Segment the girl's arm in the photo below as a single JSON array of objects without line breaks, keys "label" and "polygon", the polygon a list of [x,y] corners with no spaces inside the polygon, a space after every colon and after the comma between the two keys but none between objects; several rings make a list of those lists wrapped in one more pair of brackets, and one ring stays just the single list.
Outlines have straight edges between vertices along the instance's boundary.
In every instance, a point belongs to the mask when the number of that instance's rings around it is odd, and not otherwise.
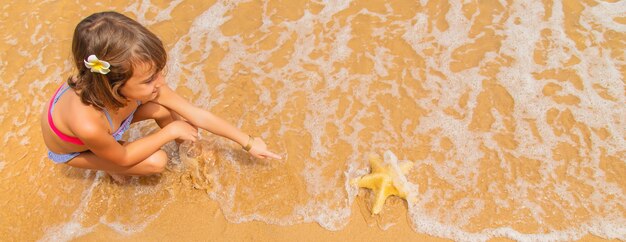
[{"label": "girl's arm", "polygon": [[161,130],[152,134],[130,143],[124,146],[119,143],[106,131],[94,125],[83,125],[74,130],[76,133],[89,149],[93,153],[97,156],[121,166],[132,166],[144,160],[159,149],[168,142],[177,138],[194,141],[196,140],[197,132],[195,128],[183,121],[176,121],[169,124]]},{"label": "girl's arm", "polygon": [[226,121],[206,110],[196,107],[180,96],[166,85],[159,88],[159,95],[152,101],[162,105],[172,110],[184,118],[192,124],[198,127],[206,130],[210,132],[230,139],[238,143],[244,147],[251,144],[250,154],[258,158],[268,158],[281,159],[281,157],[268,150],[266,144],[259,138],[252,139],[247,135]]}]

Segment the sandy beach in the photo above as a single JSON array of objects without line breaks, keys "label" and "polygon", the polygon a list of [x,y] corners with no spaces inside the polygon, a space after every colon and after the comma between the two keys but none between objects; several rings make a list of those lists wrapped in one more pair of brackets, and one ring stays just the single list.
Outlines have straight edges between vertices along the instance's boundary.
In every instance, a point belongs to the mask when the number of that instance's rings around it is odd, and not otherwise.
[{"label": "sandy beach", "polygon": [[[4,4],[0,20],[0,94],[0,136],[3,146],[0,157],[0,241],[456,241],[626,241],[626,55],[626,1],[461,1],[281,1],[92,1],[88,2],[58,1],[28,3],[16,1]],[[53,164],[48,158],[39,127],[41,114],[56,89],[75,71],[70,63],[72,31],[79,21],[93,12],[115,10],[137,20],[161,38],[168,54],[166,84],[194,104],[216,114],[246,132],[263,138],[271,149],[283,156],[283,160],[254,160],[235,143],[202,130],[200,142],[178,144],[172,142],[163,147],[170,159],[164,174],[133,179],[127,184],[115,183],[108,174]],[[377,153],[394,174],[394,184],[407,198],[389,197],[379,215],[370,215],[375,194],[353,182],[370,172],[369,156]],[[131,142],[159,129],[153,121],[134,123],[123,139]],[[401,164],[409,164],[407,172],[399,172]]]}]

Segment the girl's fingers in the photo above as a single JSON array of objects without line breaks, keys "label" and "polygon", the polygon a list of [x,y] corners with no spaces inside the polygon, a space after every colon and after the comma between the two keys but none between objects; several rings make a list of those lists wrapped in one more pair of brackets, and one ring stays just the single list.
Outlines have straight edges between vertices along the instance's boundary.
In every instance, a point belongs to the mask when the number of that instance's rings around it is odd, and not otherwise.
[{"label": "girl's fingers", "polygon": [[275,159],[282,159],[282,157],[278,155],[268,151],[268,153],[267,151],[264,155],[267,157]]},{"label": "girl's fingers", "polygon": [[270,151],[266,151],[264,152],[260,152],[255,155],[254,156],[258,158],[264,159],[269,158],[278,159],[282,159],[282,157],[273,153],[269,152]]}]

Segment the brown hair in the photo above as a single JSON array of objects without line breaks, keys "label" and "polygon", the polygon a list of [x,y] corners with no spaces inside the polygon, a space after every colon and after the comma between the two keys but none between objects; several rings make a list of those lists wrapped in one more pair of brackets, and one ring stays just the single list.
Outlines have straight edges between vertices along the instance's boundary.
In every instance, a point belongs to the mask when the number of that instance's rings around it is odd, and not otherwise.
[{"label": "brown hair", "polygon": [[[160,39],[146,28],[134,20],[116,12],[99,12],[91,15],[84,19],[76,26],[73,37],[72,48],[73,59],[78,71],[77,75],[70,77],[67,81],[69,86],[78,93],[83,103],[97,107],[101,109],[108,108],[117,109],[123,107],[127,100],[120,92],[120,88],[132,77],[135,63],[150,63],[155,73],[163,69],[167,60],[166,52]],[[97,72],[92,72],[85,65],[83,61],[93,54],[99,59],[110,63],[110,72],[105,75]]]}]

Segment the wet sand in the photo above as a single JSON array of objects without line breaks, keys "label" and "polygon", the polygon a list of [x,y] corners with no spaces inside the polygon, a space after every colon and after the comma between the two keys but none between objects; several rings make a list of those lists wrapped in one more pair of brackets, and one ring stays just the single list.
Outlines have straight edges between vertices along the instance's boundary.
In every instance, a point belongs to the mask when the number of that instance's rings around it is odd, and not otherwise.
[{"label": "wet sand", "polygon": [[[0,159],[0,233],[4,240],[115,240],[330,241],[546,240],[606,241],[610,238],[626,239],[626,122],[626,60],[623,53],[626,48],[626,3],[618,1],[390,1],[383,4],[375,1],[318,2],[312,1],[181,1],[166,3],[99,1],[80,4],[70,1],[4,4],[0,20],[0,31],[6,34],[0,41],[0,137],[3,143]],[[172,142],[163,148],[172,159],[163,175],[133,179],[129,185],[114,184],[107,175],[53,164],[47,159],[39,128],[40,113],[58,86],[74,71],[70,63],[71,34],[76,24],[90,13],[113,9],[138,20],[161,37],[169,54],[167,84],[195,104],[221,116],[244,131],[263,137],[271,148],[287,158],[281,161],[254,161],[234,143],[204,132],[199,143],[178,147]],[[370,217],[370,193],[349,184],[350,180],[368,172],[367,154],[389,151],[414,165],[403,184],[409,192],[409,203],[392,196],[379,216]],[[124,138],[130,142],[158,129],[152,121],[134,124]]]},{"label": "wet sand", "polygon": [[[272,225],[260,222],[251,222],[239,224],[230,223],[224,219],[223,215],[220,211],[218,204],[199,194],[191,199],[183,201],[177,201],[160,216],[160,220],[148,225],[143,232],[130,235],[121,235],[115,231],[103,226],[99,227],[95,232],[79,238],[75,241],[90,241],[107,239],[131,241],[173,240],[192,241],[204,240],[227,241],[291,241],[295,240],[302,241],[453,241],[448,239],[417,233],[410,228],[406,215],[401,215],[396,219],[397,224],[386,230],[379,228],[376,223],[368,222],[365,216],[370,216],[357,213],[360,209],[356,202],[351,209],[356,212],[350,219],[349,223],[344,229],[337,231],[329,231],[314,223],[300,224],[289,226],[282,226]],[[577,241],[620,241],[603,239],[592,235],[588,235]],[[493,242],[500,241],[514,241],[506,238],[495,238],[488,240]],[[401,209],[402,214],[406,214],[406,209]]]}]

